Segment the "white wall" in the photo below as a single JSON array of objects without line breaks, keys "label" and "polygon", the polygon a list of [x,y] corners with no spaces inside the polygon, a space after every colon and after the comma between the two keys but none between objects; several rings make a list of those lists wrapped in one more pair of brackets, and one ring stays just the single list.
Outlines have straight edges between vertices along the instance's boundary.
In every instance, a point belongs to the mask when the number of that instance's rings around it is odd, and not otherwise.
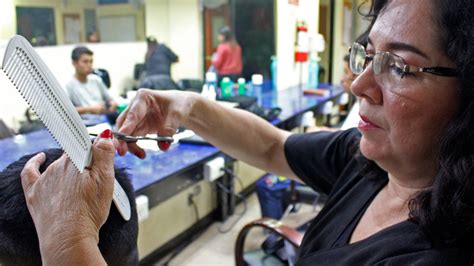
[{"label": "white wall", "polygon": [[172,65],[172,75],[175,80],[183,78],[197,78],[202,79],[203,75],[203,43],[202,16],[199,4],[199,0],[146,0],[146,34],[155,36],[159,42],[163,42],[173,50],[179,57],[179,63]]},{"label": "white wall", "polygon": [[15,8],[14,3],[10,0],[2,0],[0,3],[0,40],[4,40],[14,35],[16,31],[15,32],[16,27],[16,23]]},{"label": "white wall", "polygon": [[[146,44],[142,42],[135,42],[133,43],[107,43],[87,44],[87,47],[94,52],[94,67],[107,69],[111,78],[111,86],[110,93],[116,97],[124,92],[123,91],[132,87],[133,83],[133,71],[135,63],[143,63],[146,48]],[[74,45],[59,45],[61,46],[42,47],[34,48],[58,80],[62,86],[71,79],[74,72],[70,57]],[[0,71],[0,118],[3,118],[7,124],[17,129],[19,121],[23,119],[23,114],[27,106],[23,101],[12,85],[4,75],[3,71]],[[0,47],[0,56],[3,57],[4,49]]]},{"label": "white wall", "polygon": [[[319,4],[319,0],[300,0],[298,6],[289,4],[288,1],[275,0],[276,10],[276,50],[278,62],[277,69],[277,77],[278,89],[284,89],[291,86],[295,86],[299,84],[300,70],[300,64],[294,62],[295,43],[296,31],[296,24],[298,20],[304,20],[308,25],[308,33],[313,34],[317,33],[318,26]],[[303,73],[302,80],[305,84],[307,80],[307,63],[303,63],[302,71]]]}]

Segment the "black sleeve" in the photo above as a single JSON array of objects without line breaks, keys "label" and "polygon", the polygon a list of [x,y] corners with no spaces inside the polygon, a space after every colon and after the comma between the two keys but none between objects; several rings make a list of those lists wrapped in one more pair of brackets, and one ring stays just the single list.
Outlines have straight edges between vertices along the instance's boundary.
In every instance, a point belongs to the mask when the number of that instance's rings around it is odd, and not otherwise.
[{"label": "black sleeve", "polygon": [[289,165],[298,177],[308,185],[314,189],[320,190],[325,193],[329,193],[340,174],[355,154],[360,137],[360,132],[356,129],[350,129],[345,131],[331,132],[326,132],[322,131],[318,132],[302,134],[296,134],[289,137],[285,144],[285,155]]}]

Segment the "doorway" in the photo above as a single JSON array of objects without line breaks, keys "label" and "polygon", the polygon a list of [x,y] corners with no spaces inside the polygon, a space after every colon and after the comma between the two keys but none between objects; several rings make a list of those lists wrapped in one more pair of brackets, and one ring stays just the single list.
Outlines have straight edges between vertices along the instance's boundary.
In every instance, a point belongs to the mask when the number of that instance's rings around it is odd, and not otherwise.
[{"label": "doorway", "polygon": [[218,39],[218,35],[219,29],[226,25],[231,26],[230,8],[227,2],[217,6],[203,6],[204,10],[204,54],[205,61],[204,66],[204,74],[208,70],[211,65],[211,61],[212,55],[216,50],[219,43]]}]

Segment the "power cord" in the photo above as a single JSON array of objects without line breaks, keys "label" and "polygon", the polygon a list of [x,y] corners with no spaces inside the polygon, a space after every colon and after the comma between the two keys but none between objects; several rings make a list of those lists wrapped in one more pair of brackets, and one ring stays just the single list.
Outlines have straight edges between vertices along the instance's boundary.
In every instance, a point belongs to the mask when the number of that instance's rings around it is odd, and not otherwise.
[{"label": "power cord", "polygon": [[[233,221],[228,228],[224,229],[223,228],[225,224],[225,223],[218,227],[218,231],[221,233],[226,233],[230,231],[245,214],[246,213],[248,208],[247,204],[247,200],[242,194],[233,192],[228,189],[219,181],[216,182],[219,188],[226,193],[237,197],[242,200],[243,204],[243,210],[239,213],[234,213],[239,217]],[[223,170],[238,181],[240,185],[242,190],[244,189],[243,183],[240,177],[236,175],[233,171],[227,168],[222,168],[222,170]]]},{"label": "power cord", "polygon": [[[166,261],[159,265],[168,266],[171,261],[180,253],[191,243],[202,235],[205,230],[202,230],[202,231],[192,236],[190,240],[186,242],[185,242],[176,248],[174,252],[170,255]],[[200,193],[200,190],[189,194],[188,197],[188,204],[193,205],[195,213],[196,218],[196,222],[198,222],[200,217],[199,214],[198,207],[195,201],[194,200],[194,196],[195,196]]]}]

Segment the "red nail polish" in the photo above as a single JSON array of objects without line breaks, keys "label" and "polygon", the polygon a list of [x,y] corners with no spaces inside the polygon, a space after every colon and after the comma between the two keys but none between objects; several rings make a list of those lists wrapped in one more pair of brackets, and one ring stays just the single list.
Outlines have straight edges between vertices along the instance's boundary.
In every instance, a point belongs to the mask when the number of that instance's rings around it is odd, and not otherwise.
[{"label": "red nail polish", "polygon": [[160,149],[161,150],[163,151],[167,151],[169,148],[171,144],[171,142],[169,141],[158,141],[158,145]]},{"label": "red nail polish", "polygon": [[112,139],[113,137],[112,131],[109,129],[107,129],[103,131],[99,136],[101,138],[105,138]]}]

